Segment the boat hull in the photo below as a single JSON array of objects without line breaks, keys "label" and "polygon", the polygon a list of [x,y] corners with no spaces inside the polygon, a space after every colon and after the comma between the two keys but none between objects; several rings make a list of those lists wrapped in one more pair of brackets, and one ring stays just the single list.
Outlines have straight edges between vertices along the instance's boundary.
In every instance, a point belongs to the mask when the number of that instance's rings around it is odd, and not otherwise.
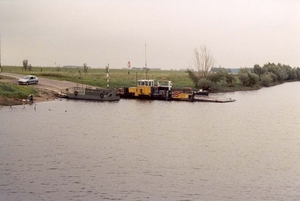
[{"label": "boat hull", "polygon": [[118,101],[120,100],[120,96],[104,97],[102,98],[98,96],[93,96],[89,95],[79,94],[75,96],[74,94],[67,94],[67,98],[71,99],[84,100],[100,101]]},{"label": "boat hull", "polygon": [[141,87],[135,88],[137,87],[125,88],[121,88],[119,92],[121,98],[126,99],[134,99],[153,100],[171,100],[171,94],[167,87],[157,87],[143,86],[145,87]]},{"label": "boat hull", "polygon": [[209,94],[209,92],[207,91],[197,91],[196,90],[195,95],[204,96],[208,96]]},{"label": "boat hull", "polygon": [[194,96],[194,101],[197,102],[208,102],[223,103],[235,102],[237,100],[230,98],[221,98],[217,97],[203,96],[196,96],[198,95]]},{"label": "boat hull", "polygon": [[83,100],[103,101],[118,101],[120,100],[120,96],[118,93],[117,89],[113,89],[97,88],[90,88],[72,87],[74,88],[69,88],[65,90],[65,97],[70,99]]}]

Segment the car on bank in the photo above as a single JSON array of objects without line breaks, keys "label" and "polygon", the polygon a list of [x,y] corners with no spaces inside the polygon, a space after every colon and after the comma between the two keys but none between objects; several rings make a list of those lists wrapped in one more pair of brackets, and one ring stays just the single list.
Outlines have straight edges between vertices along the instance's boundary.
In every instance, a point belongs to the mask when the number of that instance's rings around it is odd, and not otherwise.
[{"label": "car on bank", "polygon": [[21,85],[26,84],[24,85],[34,84],[38,84],[38,78],[36,76],[32,75],[26,75],[26,76],[18,80],[19,84]]}]

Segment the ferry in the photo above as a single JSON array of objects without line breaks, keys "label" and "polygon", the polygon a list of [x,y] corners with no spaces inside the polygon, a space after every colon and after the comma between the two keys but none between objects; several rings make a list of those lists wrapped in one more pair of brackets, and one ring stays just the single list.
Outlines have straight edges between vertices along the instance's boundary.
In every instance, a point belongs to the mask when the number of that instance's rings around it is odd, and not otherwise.
[{"label": "ferry", "polygon": [[166,80],[161,80],[157,81],[157,85],[155,85],[155,81],[151,79],[142,79],[137,81],[137,86],[135,87],[128,87],[120,88],[119,91],[121,98],[141,99],[156,100],[174,100],[189,101],[193,101],[193,92],[191,88],[187,88],[179,89],[174,90],[172,87],[172,81]]},{"label": "ferry", "polygon": [[135,87],[126,87],[119,89],[120,94],[122,99],[123,98],[139,99],[160,100],[171,100],[172,96],[172,81],[162,80],[158,81],[156,86],[155,81],[151,79],[142,79],[137,81],[137,86]]},{"label": "ferry", "polygon": [[68,88],[64,90],[65,97],[70,99],[85,100],[105,101],[119,101],[120,99],[120,94],[119,94],[117,89],[106,88],[88,87],[71,87],[73,88]]}]

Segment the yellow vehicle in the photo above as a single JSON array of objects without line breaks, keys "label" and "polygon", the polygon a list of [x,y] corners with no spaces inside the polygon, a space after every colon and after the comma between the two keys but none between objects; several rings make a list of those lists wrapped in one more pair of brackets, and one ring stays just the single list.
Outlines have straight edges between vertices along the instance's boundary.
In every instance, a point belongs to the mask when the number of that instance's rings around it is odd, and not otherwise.
[{"label": "yellow vehicle", "polygon": [[135,87],[131,87],[125,88],[122,90],[121,97],[124,98],[146,99],[163,100],[170,100],[171,98],[172,82],[170,81],[161,80],[157,82],[157,85],[154,84],[154,80],[148,79],[137,80],[137,86]]},{"label": "yellow vehicle", "polygon": [[122,99],[123,98],[143,99],[156,100],[168,100],[189,101],[193,101],[194,97],[194,93],[192,89],[193,88],[187,87],[180,89],[172,89],[172,81],[165,80],[161,80],[157,82],[156,86],[154,80],[148,79],[142,79],[137,81],[137,85],[138,86],[134,87],[123,88],[120,93]]}]

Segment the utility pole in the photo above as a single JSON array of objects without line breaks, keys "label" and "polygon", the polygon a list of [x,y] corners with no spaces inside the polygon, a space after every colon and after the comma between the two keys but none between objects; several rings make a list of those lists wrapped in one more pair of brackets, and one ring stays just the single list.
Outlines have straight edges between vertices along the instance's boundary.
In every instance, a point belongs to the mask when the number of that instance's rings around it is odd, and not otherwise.
[{"label": "utility pole", "polygon": [[107,88],[109,88],[109,63],[107,67],[106,66],[106,70],[107,84]]},{"label": "utility pole", "polygon": [[129,60],[127,64],[128,70],[128,83],[130,80],[130,76],[129,78],[130,72],[131,64]]},{"label": "utility pole", "polygon": [[148,79],[148,74],[147,61],[147,57],[146,46],[146,42],[145,44],[145,63],[146,75],[146,79]]}]

